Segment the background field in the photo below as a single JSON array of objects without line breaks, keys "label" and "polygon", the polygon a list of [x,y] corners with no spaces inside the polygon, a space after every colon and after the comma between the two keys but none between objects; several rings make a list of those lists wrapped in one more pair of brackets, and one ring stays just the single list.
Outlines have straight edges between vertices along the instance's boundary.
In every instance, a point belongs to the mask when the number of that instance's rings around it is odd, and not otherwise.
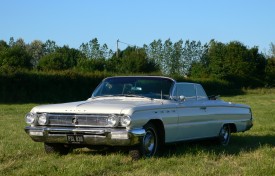
[{"label": "background field", "polygon": [[258,89],[256,90],[246,90],[244,95],[227,97],[223,97],[224,100],[241,103],[249,104],[252,108],[255,119],[254,126],[250,131],[243,133],[233,134],[229,146],[225,147],[218,146],[211,141],[205,141],[186,143],[168,146],[161,157],[148,159],[142,159],[138,161],[132,161],[130,157],[125,153],[121,151],[105,151],[97,152],[85,149],[78,149],[66,156],[52,155],[45,154],[42,143],[36,143],[31,140],[24,131],[25,124],[24,119],[24,115],[36,104],[0,104],[0,175],[275,175],[275,89]]}]

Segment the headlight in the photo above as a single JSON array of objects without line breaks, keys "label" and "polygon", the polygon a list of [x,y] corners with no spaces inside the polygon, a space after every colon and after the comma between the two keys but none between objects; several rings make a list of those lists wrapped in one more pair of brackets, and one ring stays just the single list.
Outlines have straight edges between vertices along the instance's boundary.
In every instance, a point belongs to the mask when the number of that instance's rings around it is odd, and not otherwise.
[{"label": "headlight", "polygon": [[125,115],[121,117],[120,120],[121,125],[125,127],[129,125],[131,123],[131,119],[130,116],[126,115]]},{"label": "headlight", "polygon": [[109,116],[107,120],[108,126],[114,127],[115,126],[118,124],[118,119],[119,119],[117,115],[113,114]]},{"label": "headlight", "polygon": [[38,124],[41,125],[46,125],[48,121],[47,115],[48,114],[44,113],[38,116]]},{"label": "headlight", "polygon": [[30,124],[34,124],[36,120],[37,115],[34,113],[27,113],[25,117],[25,119],[26,123]]}]

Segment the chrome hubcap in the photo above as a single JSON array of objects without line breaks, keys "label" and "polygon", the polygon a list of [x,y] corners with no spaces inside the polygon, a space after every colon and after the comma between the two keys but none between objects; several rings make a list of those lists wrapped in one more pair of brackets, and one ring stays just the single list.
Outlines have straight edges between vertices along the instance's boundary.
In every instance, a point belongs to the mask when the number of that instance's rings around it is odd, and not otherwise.
[{"label": "chrome hubcap", "polygon": [[225,144],[227,143],[229,136],[229,134],[228,127],[224,126],[221,130],[220,135],[221,142]]},{"label": "chrome hubcap", "polygon": [[154,134],[150,131],[147,131],[146,135],[144,137],[143,144],[146,157],[147,156],[151,156],[153,154],[155,146],[155,138]]},{"label": "chrome hubcap", "polygon": [[222,132],[222,136],[225,141],[228,137],[228,132],[223,128]]}]

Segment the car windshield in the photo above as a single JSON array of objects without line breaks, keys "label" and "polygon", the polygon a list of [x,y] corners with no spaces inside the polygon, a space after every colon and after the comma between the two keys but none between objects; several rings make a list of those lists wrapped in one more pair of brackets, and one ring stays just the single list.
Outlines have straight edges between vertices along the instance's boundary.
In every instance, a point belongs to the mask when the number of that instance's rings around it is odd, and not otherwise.
[{"label": "car windshield", "polygon": [[92,97],[111,96],[118,96],[139,97],[146,97],[156,99],[169,99],[170,97],[170,92],[174,82],[172,79],[161,77],[113,77],[103,80],[103,81],[95,90],[92,95]]}]

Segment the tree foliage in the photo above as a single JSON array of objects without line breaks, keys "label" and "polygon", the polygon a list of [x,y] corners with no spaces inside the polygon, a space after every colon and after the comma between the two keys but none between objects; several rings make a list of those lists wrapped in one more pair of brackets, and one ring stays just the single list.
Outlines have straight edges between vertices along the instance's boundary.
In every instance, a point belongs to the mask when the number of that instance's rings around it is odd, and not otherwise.
[{"label": "tree foliage", "polygon": [[207,50],[208,45],[202,45],[201,42],[191,41],[191,42],[188,40],[184,42],[183,40],[179,40],[179,41],[174,43],[169,39],[165,41],[164,42],[163,44],[161,40],[154,40],[151,44],[150,42],[149,46],[145,45],[144,47],[150,60],[155,63],[157,67],[159,67],[162,73],[166,75],[182,75],[187,76],[189,73],[192,63],[199,61],[204,55]]},{"label": "tree foliage", "polygon": [[0,40],[0,51],[2,51],[8,48],[9,46],[4,40]]},{"label": "tree foliage", "polygon": [[84,57],[82,59],[81,57],[78,61],[76,68],[78,71],[87,72],[99,71],[103,71],[105,70],[106,60],[104,58],[100,59],[88,59]]},{"label": "tree foliage", "polygon": [[203,45],[200,41],[182,40],[174,42],[170,39],[163,41],[161,39],[155,40],[149,44],[142,47],[130,46],[123,50],[119,50],[118,56],[105,44],[101,45],[96,37],[86,43],[82,43],[78,50],[67,46],[59,47],[55,41],[49,40],[45,42],[35,40],[27,45],[22,38],[15,40],[12,36],[8,42],[0,40],[0,71],[10,70],[11,71],[23,69],[44,70],[48,71],[53,70],[59,71],[66,70],[74,70],[84,72],[101,72],[124,73],[128,74],[137,73],[157,73],[170,76],[198,78],[208,78],[221,79],[241,84],[246,82],[248,86],[258,82],[265,82],[266,85],[274,85],[275,75],[275,45],[271,42],[269,54],[267,55],[260,53],[257,47],[249,48],[242,43],[237,41],[232,41],[228,43],[224,43],[213,40]]},{"label": "tree foliage", "polygon": [[[236,77],[249,77],[262,78],[264,73],[265,65],[265,59],[263,55],[264,54],[260,54],[257,47],[254,47],[250,49],[241,43],[236,41],[230,42],[226,44],[212,40],[209,45],[209,48],[206,54],[199,63],[195,64],[192,68],[191,75],[195,77],[199,75],[200,77],[202,72],[203,73],[210,76],[210,77],[214,77],[220,79],[230,79]],[[199,71],[201,69],[201,74]]]},{"label": "tree foliage", "polygon": [[36,68],[38,64],[40,59],[45,55],[45,46],[42,41],[37,40],[35,40],[28,45],[27,46],[27,52],[32,56],[32,60],[31,62],[33,67]]},{"label": "tree foliage", "polygon": [[100,45],[97,38],[95,38],[86,43],[82,43],[80,47],[80,51],[87,57],[85,58],[92,59],[105,59],[110,58],[113,53],[112,50],[109,50],[107,44]]},{"label": "tree foliage", "polygon": [[149,60],[145,51],[143,48],[133,47],[128,46],[124,51],[119,52],[119,57],[117,57],[114,53],[113,57],[106,62],[108,71],[124,73],[146,73],[153,72],[157,71],[157,68],[154,63],[150,60]]},{"label": "tree foliage", "polygon": [[9,42],[12,43],[12,46],[8,46],[5,42],[2,41],[0,45],[0,69],[2,70],[13,71],[19,69],[29,69],[32,67],[31,63],[32,57],[28,53],[26,50],[26,47],[24,41],[21,39],[20,39],[15,42],[11,39],[14,42]]},{"label": "tree foliage", "polygon": [[45,55],[48,54],[55,52],[58,47],[56,44],[56,42],[51,40],[47,40],[44,44],[44,53]]},{"label": "tree foliage", "polygon": [[85,72],[98,71],[104,71],[106,66],[107,59],[111,58],[112,54],[113,56],[113,51],[109,49],[108,48],[107,44],[100,45],[97,38],[95,38],[86,43],[82,43],[79,49],[79,51],[83,54],[82,58],[78,60],[76,67],[77,70]]},{"label": "tree foliage", "polygon": [[38,68],[44,70],[65,70],[74,68],[77,64],[78,60],[82,57],[83,57],[82,53],[80,51],[73,48],[69,48],[68,46],[62,46],[64,47],[56,48],[55,51],[44,56],[40,59],[38,64]]},{"label": "tree foliage", "polygon": [[270,45],[270,49],[269,54],[267,57],[268,57],[266,62],[265,73],[266,79],[269,86],[275,86],[275,46],[272,42]]}]

